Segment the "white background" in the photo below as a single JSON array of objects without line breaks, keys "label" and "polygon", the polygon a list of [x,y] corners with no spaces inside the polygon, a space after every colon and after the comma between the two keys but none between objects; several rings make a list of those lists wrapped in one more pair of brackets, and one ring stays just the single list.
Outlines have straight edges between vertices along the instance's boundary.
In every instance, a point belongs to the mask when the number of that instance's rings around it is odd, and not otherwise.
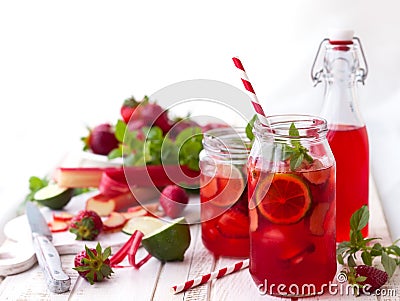
[{"label": "white background", "polygon": [[[265,110],[270,114],[285,112],[318,113],[322,102],[322,87],[313,88],[310,78],[310,68],[319,44],[331,27],[353,28],[361,39],[367,56],[370,72],[365,86],[360,88],[360,106],[370,132],[372,166],[394,237],[400,237],[400,225],[397,216],[400,212],[399,199],[400,169],[397,151],[400,146],[400,125],[398,116],[400,111],[399,71],[400,63],[400,4],[395,0],[368,1],[364,0],[323,1],[319,0],[296,1],[75,1],[7,1],[1,0],[0,5],[0,112],[1,137],[0,201],[4,208],[15,206],[26,193],[29,175],[44,176],[49,169],[57,164],[68,150],[81,148],[80,137],[87,133],[85,127],[104,122],[117,122],[121,101],[132,95],[138,98],[151,94],[168,85],[188,79],[212,79],[228,83],[242,89],[230,57],[238,55],[242,60]],[[7,210],[0,210],[5,218]]]}]

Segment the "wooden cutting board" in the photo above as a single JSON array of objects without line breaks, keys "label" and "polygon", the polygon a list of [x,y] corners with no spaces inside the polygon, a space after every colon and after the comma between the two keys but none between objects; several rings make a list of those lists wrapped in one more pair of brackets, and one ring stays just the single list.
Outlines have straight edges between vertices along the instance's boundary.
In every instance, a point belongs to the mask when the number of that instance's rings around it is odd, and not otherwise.
[{"label": "wooden cutting board", "polygon": [[[0,249],[0,275],[9,275],[18,273],[26,270],[36,263],[36,258],[32,243],[31,230],[26,215],[21,215],[9,221],[5,226],[3,230],[5,235],[10,242]],[[67,254],[74,254],[84,249],[85,244],[89,247],[95,247],[98,241],[104,247],[110,246],[113,248],[118,248],[124,244],[130,237],[122,232],[112,233],[102,233],[98,236],[96,241],[81,241],[75,240],[75,235],[66,230],[64,232],[54,233],[52,241],[60,255]],[[66,207],[63,210],[74,214],[85,207],[86,200],[98,192],[97,191],[80,195],[73,197]],[[40,208],[47,221],[52,221],[53,214],[57,210],[52,210],[46,207]]]}]

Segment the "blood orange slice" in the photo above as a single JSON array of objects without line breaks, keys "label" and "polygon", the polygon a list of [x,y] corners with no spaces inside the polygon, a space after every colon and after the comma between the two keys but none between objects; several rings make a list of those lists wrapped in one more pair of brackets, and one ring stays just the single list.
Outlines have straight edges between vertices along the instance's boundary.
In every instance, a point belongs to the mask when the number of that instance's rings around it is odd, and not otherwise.
[{"label": "blood orange slice", "polygon": [[273,178],[271,185],[266,193],[261,188],[257,191],[258,193],[262,192],[262,193],[257,200],[263,199],[258,206],[261,214],[270,221],[277,224],[290,224],[298,222],[306,214],[310,207],[311,203],[311,195],[308,186],[297,176],[290,174],[276,173]]}]

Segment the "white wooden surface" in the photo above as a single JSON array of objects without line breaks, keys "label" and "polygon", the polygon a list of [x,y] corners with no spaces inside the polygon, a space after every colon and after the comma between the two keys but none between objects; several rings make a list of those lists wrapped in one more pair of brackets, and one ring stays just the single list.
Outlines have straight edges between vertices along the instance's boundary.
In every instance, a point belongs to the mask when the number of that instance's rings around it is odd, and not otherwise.
[{"label": "white wooden surface", "polygon": [[[226,300],[280,300],[280,298],[264,295],[260,295],[250,276],[248,269],[243,270],[223,278],[179,294],[174,295],[170,290],[172,286],[222,267],[235,263],[236,259],[222,258],[216,259],[204,247],[201,240],[201,231],[198,225],[191,226],[192,242],[183,262],[162,263],[153,258],[139,270],[131,268],[116,269],[111,279],[92,285],[78,277],[76,272],[72,269],[74,255],[63,255],[62,258],[64,270],[69,274],[72,280],[71,290],[63,294],[53,294],[47,290],[41,270],[36,264],[28,271],[15,275],[6,277],[0,284],[0,300],[16,300],[20,301],[43,300],[52,300],[56,301],[73,300],[155,300],[163,301],[174,300],[190,301],[199,300],[221,301]],[[370,223],[370,237],[382,237],[385,244],[391,243],[391,239],[374,184],[371,178],[370,201],[371,218]],[[398,269],[396,273],[384,288],[392,290],[393,296],[364,296],[356,299],[359,300],[400,301],[400,274]],[[308,298],[306,300],[356,300],[354,296],[338,295],[333,296],[326,294],[318,297]]]}]

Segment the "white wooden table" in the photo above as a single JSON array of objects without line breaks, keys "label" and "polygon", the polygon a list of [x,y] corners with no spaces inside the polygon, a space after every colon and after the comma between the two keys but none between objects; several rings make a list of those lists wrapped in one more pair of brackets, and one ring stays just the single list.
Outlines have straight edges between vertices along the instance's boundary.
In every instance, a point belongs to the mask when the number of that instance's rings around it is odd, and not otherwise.
[{"label": "white wooden table", "polygon": [[[29,270],[19,274],[6,277],[0,284],[0,300],[56,300],[161,300],[209,300],[213,301],[232,300],[280,300],[280,298],[273,297],[266,295],[260,295],[250,276],[248,269],[242,270],[233,274],[182,293],[174,295],[170,290],[173,285],[179,284],[200,275],[208,273],[214,270],[238,262],[234,259],[222,258],[216,259],[206,250],[202,243],[200,227],[196,225],[191,227],[192,241],[183,262],[173,262],[164,264],[153,258],[138,270],[131,268],[116,269],[111,279],[92,285],[78,277],[76,272],[72,269],[74,255],[62,255],[63,268],[70,276],[72,280],[71,290],[63,294],[52,294],[46,288],[42,273],[37,264]],[[374,185],[371,178],[370,201],[371,218],[370,223],[370,237],[382,237],[384,245],[392,242]],[[378,300],[382,301],[391,300],[400,301],[400,273],[398,268],[396,273],[384,287],[393,296],[364,296],[356,298],[352,296],[326,294],[322,296],[307,298],[309,300]]]}]

